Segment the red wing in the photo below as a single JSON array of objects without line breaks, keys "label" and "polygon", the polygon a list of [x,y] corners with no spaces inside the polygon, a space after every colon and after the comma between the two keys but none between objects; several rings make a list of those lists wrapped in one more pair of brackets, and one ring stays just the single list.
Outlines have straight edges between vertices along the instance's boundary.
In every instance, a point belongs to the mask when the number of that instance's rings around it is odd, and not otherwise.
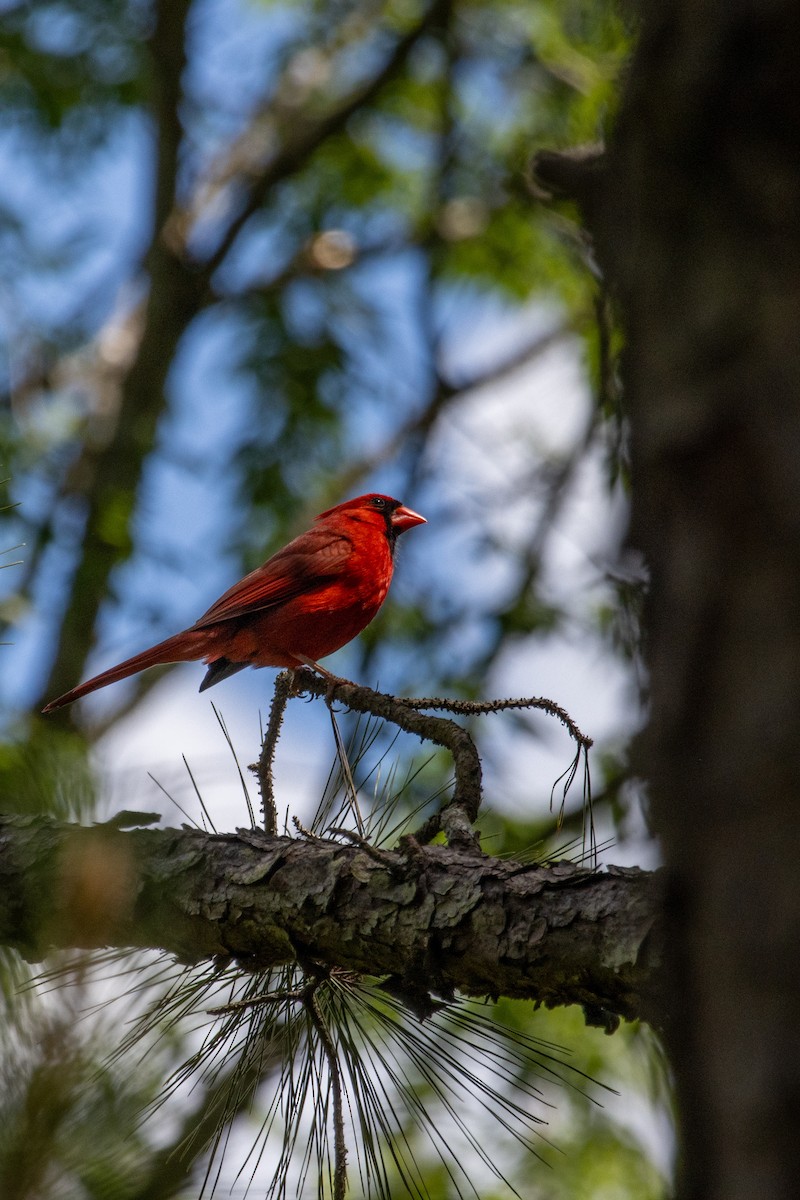
[{"label": "red wing", "polygon": [[352,552],[352,545],[349,539],[324,528],[309,530],[279,551],[260,567],[250,573],[224,593],[192,627],[202,628],[220,621],[238,618],[258,611],[277,606],[330,582],[330,577],[338,574],[347,562]]}]

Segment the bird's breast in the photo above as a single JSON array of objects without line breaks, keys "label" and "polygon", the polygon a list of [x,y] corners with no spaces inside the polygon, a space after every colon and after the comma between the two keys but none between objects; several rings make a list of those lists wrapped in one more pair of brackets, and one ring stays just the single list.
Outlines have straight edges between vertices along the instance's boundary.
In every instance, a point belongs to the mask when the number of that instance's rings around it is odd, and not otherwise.
[{"label": "bird's breast", "polygon": [[256,612],[241,622],[225,652],[227,657],[261,666],[296,666],[295,655],[317,660],[333,653],[354,638],[372,621],[386,598],[392,576],[392,558],[387,543],[382,547],[372,547],[370,553],[362,552],[356,545],[344,568],[308,591],[274,608]]}]

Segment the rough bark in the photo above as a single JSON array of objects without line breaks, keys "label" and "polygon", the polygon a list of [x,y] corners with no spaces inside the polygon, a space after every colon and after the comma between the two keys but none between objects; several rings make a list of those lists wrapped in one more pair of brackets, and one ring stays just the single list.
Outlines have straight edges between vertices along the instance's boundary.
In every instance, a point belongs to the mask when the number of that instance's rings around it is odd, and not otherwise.
[{"label": "rough bark", "polygon": [[429,993],[524,997],[547,1005],[582,1004],[590,1021],[613,1028],[618,1017],[658,1019],[652,1003],[652,979],[660,956],[657,924],[658,876],[621,867],[597,874],[570,864],[523,865],[439,845],[423,847],[413,841],[392,852],[339,842],[271,837],[248,829],[221,836],[190,829],[123,830],[107,825],[87,828],[40,818],[14,816],[0,819],[0,941],[37,960],[52,947],[122,946],[160,948],[190,963],[217,956],[232,957],[254,970],[306,958],[371,975],[389,975],[408,1000],[424,1008]]},{"label": "rough bark", "polygon": [[800,94],[797,81],[800,9],[794,0],[744,0],[732,5],[706,0],[655,0],[650,5],[604,177],[605,194],[596,209],[599,256],[620,298],[626,332],[625,378],[633,438],[633,541],[645,552],[653,577],[646,614],[653,717],[638,758],[651,784],[653,818],[663,842],[667,874],[665,1003],[683,1128],[679,1196],[699,1200],[795,1196],[800,1175],[800,958],[800,879],[796,848],[797,797],[800,793],[800,290]]}]

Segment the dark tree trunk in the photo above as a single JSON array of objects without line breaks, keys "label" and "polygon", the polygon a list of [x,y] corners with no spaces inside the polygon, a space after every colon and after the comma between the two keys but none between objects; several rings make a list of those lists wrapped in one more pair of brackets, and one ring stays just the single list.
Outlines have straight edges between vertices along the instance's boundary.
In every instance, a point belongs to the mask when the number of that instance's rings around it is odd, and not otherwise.
[{"label": "dark tree trunk", "polygon": [[653,576],[646,617],[653,719],[640,747],[639,765],[651,784],[652,812],[668,866],[666,999],[671,1013],[669,1040],[683,1124],[679,1196],[693,1200],[796,1197],[800,1168],[800,873],[797,832],[800,807],[800,77],[800,7],[795,0],[652,0],[598,200],[591,206],[600,257],[620,300],[627,340],[625,366],[634,455],[633,542],[645,552]]}]

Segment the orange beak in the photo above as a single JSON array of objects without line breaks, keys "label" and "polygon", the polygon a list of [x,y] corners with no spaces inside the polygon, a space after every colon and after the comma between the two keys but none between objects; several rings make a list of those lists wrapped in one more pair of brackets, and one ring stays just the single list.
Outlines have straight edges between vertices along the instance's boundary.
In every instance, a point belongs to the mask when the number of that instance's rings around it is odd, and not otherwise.
[{"label": "orange beak", "polygon": [[398,532],[402,532],[416,525],[427,523],[426,518],[410,509],[405,506],[401,505],[392,513],[391,520],[392,525]]}]

